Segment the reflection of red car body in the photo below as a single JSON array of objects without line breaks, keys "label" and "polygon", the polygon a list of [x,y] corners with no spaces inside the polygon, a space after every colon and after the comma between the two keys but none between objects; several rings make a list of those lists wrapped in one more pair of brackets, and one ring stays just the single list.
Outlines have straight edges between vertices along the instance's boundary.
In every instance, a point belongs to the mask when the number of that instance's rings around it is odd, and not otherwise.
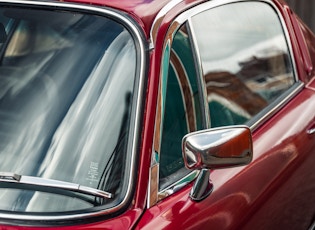
[{"label": "reflection of red car body", "polygon": [[[0,229],[47,229],[52,228],[69,229],[308,229],[315,225],[315,175],[314,171],[315,153],[315,37],[282,0],[261,1],[276,8],[287,31],[298,78],[299,90],[287,95],[285,103],[261,116],[252,128],[253,160],[245,166],[214,169],[210,174],[213,191],[201,201],[194,201],[189,195],[194,185],[196,176],[169,194],[158,187],[158,174],[153,153],[160,148],[156,142],[158,126],[164,121],[158,114],[162,113],[159,107],[163,100],[161,85],[162,68],[168,47],[168,40],[172,35],[172,28],[188,19],[185,12],[204,3],[206,1],[154,1],[73,0],[48,3],[55,7],[67,11],[74,5],[79,5],[80,10],[89,7],[87,12],[93,12],[94,8],[103,7],[123,12],[128,15],[133,23],[138,23],[146,49],[145,66],[145,80],[143,98],[143,108],[141,112],[141,128],[135,139],[139,140],[137,144],[132,183],[127,204],[117,209],[113,208],[108,211],[100,205],[97,209],[101,212],[87,211],[92,214],[81,217],[80,210],[68,219],[66,214],[64,218],[53,220],[47,219],[43,221],[38,217],[33,219],[32,213],[28,213],[26,218],[11,218],[8,210],[0,211]],[[232,100],[243,109],[249,111],[249,115],[256,115],[260,109],[266,107],[265,102],[256,94],[244,95],[253,100],[258,97],[254,108],[240,100]],[[35,1],[31,3],[18,1],[11,3],[0,1],[0,6],[8,4],[47,7],[44,3]],[[220,79],[220,72],[211,72]],[[234,98],[232,92],[228,97]],[[251,68],[249,62],[246,68]],[[49,216],[54,214],[44,214]]]}]

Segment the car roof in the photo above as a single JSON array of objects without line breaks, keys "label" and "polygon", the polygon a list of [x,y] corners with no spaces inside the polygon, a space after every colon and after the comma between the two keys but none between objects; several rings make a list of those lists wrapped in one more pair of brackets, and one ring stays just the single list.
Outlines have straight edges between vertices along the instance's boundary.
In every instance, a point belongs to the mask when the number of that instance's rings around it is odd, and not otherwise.
[{"label": "car roof", "polygon": [[92,5],[114,8],[118,10],[123,11],[129,14],[140,23],[140,24],[148,36],[155,18],[161,10],[167,5],[175,5],[181,2],[184,2],[184,0],[60,0],[58,1],[67,2],[78,3]]}]

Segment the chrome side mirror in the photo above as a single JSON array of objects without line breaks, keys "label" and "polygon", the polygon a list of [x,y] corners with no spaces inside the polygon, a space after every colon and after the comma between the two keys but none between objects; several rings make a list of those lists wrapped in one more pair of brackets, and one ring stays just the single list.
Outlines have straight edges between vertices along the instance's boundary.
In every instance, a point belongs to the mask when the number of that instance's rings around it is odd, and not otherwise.
[{"label": "chrome side mirror", "polygon": [[182,141],[182,149],[185,166],[190,169],[196,169],[201,170],[193,189],[191,193],[191,198],[194,200],[201,200],[211,193],[212,188],[209,184],[209,169],[218,169],[245,165],[251,162],[253,154],[251,130],[246,126],[227,126],[229,127],[224,127],[194,132],[186,135]]}]

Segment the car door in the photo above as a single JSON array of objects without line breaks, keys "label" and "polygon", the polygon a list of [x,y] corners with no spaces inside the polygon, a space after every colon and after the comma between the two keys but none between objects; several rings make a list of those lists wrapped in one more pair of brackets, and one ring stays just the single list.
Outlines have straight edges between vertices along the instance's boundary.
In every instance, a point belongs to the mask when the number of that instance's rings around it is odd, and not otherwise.
[{"label": "car door", "polygon": [[[291,43],[293,34],[289,34],[281,9],[271,1],[211,1],[194,8],[179,16],[170,27],[163,55],[155,131],[151,168],[148,206],[137,228],[150,229],[305,229],[311,225],[315,214],[314,204],[315,200],[315,177],[313,166],[315,159],[315,135],[311,132],[315,119],[315,93],[301,81],[300,60],[296,58],[295,50]],[[253,161],[246,166],[212,170],[209,179],[211,187],[207,196],[199,200],[193,200],[190,194],[196,178],[205,171],[189,170],[184,167],[181,146],[182,138],[185,134],[203,129],[246,124],[251,129],[253,142]]]}]

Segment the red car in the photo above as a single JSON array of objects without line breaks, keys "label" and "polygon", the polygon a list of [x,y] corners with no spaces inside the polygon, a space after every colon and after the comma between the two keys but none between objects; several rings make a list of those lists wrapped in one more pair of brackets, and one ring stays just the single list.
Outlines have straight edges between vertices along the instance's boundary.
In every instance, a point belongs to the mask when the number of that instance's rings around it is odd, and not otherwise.
[{"label": "red car", "polygon": [[125,0],[121,1],[103,0],[72,0],[50,1],[0,0],[0,229],[113,229],[315,229],[315,37],[282,0]]}]

